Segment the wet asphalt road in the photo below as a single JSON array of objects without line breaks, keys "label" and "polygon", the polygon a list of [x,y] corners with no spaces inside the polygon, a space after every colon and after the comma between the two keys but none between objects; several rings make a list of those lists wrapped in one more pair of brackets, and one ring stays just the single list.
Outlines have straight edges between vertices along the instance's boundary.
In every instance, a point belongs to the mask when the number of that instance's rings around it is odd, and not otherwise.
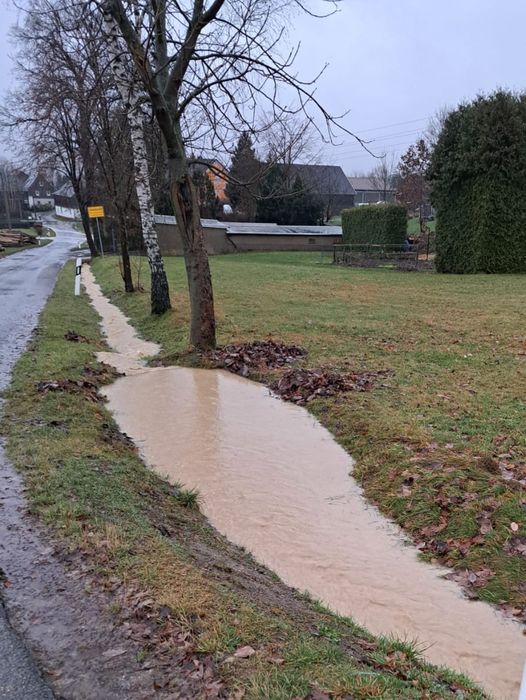
[{"label": "wet asphalt road", "polygon": [[[60,222],[52,222],[58,236],[46,247],[31,249],[0,259],[0,391],[9,384],[12,367],[25,348],[33,330],[37,324],[38,316],[54,286],[58,272],[66,260],[74,255],[70,249],[77,246],[84,238],[67,224]],[[0,601],[0,700],[48,700],[54,696],[42,679],[23,642],[9,625]],[[2,545],[0,541],[0,575],[2,566]],[[0,443],[0,461],[6,460]],[[0,518],[2,502],[0,489]]]}]

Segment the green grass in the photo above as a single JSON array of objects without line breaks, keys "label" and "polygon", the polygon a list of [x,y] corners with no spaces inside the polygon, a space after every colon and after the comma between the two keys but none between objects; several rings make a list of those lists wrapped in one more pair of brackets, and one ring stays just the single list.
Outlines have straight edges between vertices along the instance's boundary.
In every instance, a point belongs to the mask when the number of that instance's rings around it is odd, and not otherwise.
[{"label": "green grass", "polygon": [[[220,344],[270,336],[308,348],[307,367],[328,366],[344,370],[391,370],[392,376],[373,392],[350,394],[346,400],[319,399],[308,407],[356,459],[355,475],[362,485],[368,498],[424,545],[423,555],[461,571],[492,570],[491,579],[471,589],[472,594],[493,603],[510,605],[520,610],[526,609],[526,559],[510,545],[514,537],[526,538],[526,494],[517,481],[505,481],[489,465],[505,461],[518,478],[526,479],[526,285],[523,276],[445,276],[427,273],[401,273],[396,271],[335,268],[313,253],[255,253],[211,258]],[[196,362],[195,356],[188,353],[188,309],[182,260],[173,258],[165,259],[175,309],[159,319],[150,316],[148,293],[123,294],[115,257],[94,262],[94,270],[105,292],[130,317],[143,336],[162,344],[161,360],[166,364]],[[481,518],[491,523],[491,531],[481,533]],[[141,282],[147,283],[146,263],[142,261]],[[428,529],[444,525],[437,533]]]},{"label": "green grass", "polygon": [[[408,230],[407,228],[408,235],[412,235],[415,236],[420,235],[420,221],[418,217],[413,217],[408,220]],[[434,220],[427,222],[430,232],[434,233],[436,229],[436,218]]]},{"label": "green grass", "polygon": [[[246,699],[276,700],[305,695],[313,689],[356,698],[455,698],[457,689],[470,699],[486,697],[464,678],[425,664],[411,645],[373,637],[347,619],[328,613],[323,607],[285,588],[276,577],[256,566],[251,557],[219,537],[195,507],[196,495],[168,484],[146,468],[129,442],[119,432],[105,406],[88,391],[38,391],[38,381],[56,379],[89,380],[99,385],[112,379],[95,360],[95,352],[102,346],[97,316],[85,296],[72,297],[70,285],[72,263],[68,263],[40,319],[39,329],[29,347],[16,366],[7,399],[2,427],[6,434],[8,454],[15,466],[23,472],[31,511],[39,515],[70,548],[79,550],[100,577],[116,577],[149,593],[154,610],[168,610],[181,631],[188,634],[194,651],[212,656],[217,672],[230,689],[244,689]],[[182,309],[152,324],[145,318],[146,326],[167,338],[174,336],[172,326]],[[106,259],[95,266],[111,287],[115,286],[115,260]],[[148,302],[146,294],[136,294],[125,299],[115,295],[138,315]],[[250,644],[257,652],[248,659],[225,662],[237,647]],[[180,300],[182,285],[179,261],[170,261],[170,275],[176,276],[174,303]],[[86,343],[67,342],[63,335],[71,329],[90,340]],[[300,265],[285,265],[284,271],[303,276],[306,270]],[[238,261],[220,261],[225,272],[235,273]],[[263,284],[262,272],[258,261],[252,268],[258,284]],[[142,660],[151,653],[153,641],[139,654]],[[183,331],[176,347],[186,347]],[[161,620],[158,635],[165,629]]]}]

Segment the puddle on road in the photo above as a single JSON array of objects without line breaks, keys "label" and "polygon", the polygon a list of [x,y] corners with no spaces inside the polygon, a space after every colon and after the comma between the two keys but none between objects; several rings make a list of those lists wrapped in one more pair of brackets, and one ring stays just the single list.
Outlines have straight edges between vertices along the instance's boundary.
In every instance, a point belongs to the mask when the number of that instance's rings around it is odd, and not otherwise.
[{"label": "puddle on road", "polygon": [[131,330],[121,312],[102,299],[90,271],[83,271],[84,281],[103,320],[110,345],[122,353],[103,353],[104,360],[129,374],[103,390],[119,425],[136,442],[147,464],[164,477],[200,491],[203,511],[214,526],[232,541],[247,548],[261,562],[273,569],[287,584],[310,593],[340,614],[349,615],[374,633],[418,641],[427,648],[425,655],[434,664],[443,664],[470,675],[501,700],[516,699],[526,653],[526,640],[519,626],[503,618],[488,605],[463,598],[459,585],[441,578],[446,570],[420,562],[414,548],[404,545],[399,529],[366,503],[356,482],[349,476],[353,461],[331,436],[306,410],[272,397],[266,387],[223,371],[172,367],[145,369],[137,359],[152,352],[152,344],[130,338],[130,355],[122,341]]}]

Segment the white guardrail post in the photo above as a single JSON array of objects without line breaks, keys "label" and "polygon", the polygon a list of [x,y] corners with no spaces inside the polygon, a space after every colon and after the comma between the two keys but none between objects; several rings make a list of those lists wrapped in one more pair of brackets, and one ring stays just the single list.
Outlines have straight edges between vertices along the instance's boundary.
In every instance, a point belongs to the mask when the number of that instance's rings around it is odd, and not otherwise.
[{"label": "white guardrail post", "polygon": [[78,257],[76,260],[75,277],[74,292],[75,296],[79,296],[80,294],[81,277],[82,263],[82,258]]},{"label": "white guardrail post", "polygon": [[526,700],[526,664],[525,662],[524,667],[524,668],[522,672],[522,681],[521,686],[519,692],[519,700]]},{"label": "white guardrail post", "polygon": [[519,700],[526,700],[526,663],[525,663],[523,671],[521,687],[520,686],[519,696]]}]

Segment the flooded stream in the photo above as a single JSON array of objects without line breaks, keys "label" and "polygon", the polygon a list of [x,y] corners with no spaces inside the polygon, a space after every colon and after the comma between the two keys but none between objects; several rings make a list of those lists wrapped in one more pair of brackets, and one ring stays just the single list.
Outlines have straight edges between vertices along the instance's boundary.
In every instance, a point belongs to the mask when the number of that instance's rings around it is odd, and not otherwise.
[{"label": "flooded stream", "polygon": [[121,312],[103,298],[89,269],[83,271],[84,282],[101,317],[109,344],[117,350],[100,358],[128,374],[104,390],[120,428],[133,438],[147,464],[162,476],[200,491],[202,509],[213,525],[236,544],[246,547],[258,560],[273,569],[287,584],[308,592],[340,614],[349,615],[373,633],[420,641],[430,662],[449,666],[473,677],[500,700],[516,699],[526,652],[526,639],[519,626],[503,618],[487,604],[465,600],[457,583],[443,579],[445,570],[419,561],[415,549],[405,544],[399,529],[367,504],[351,474],[353,463],[349,456],[305,409],[274,398],[264,386],[222,371],[173,367],[146,369],[139,359],[156,351],[156,346],[137,339]]}]

